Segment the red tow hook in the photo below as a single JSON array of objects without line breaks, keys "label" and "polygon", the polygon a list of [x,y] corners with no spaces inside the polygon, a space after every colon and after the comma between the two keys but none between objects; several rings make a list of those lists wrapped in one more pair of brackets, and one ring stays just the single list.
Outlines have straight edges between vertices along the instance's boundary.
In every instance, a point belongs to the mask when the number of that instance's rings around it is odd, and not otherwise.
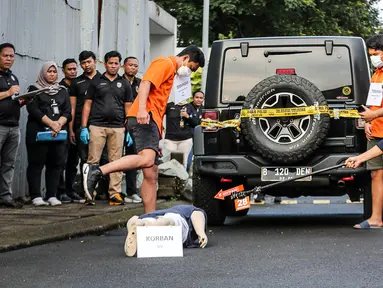
[{"label": "red tow hook", "polygon": [[353,181],[354,179],[354,177],[352,176],[348,177],[343,177],[341,181],[340,179],[337,184],[339,188],[344,188],[346,185],[346,183],[344,182],[349,181]]},{"label": "red tow hook", "polygon": [[222,177],[220,180],[221,183],[231,183],[232,181],[232,179],[230,179]]}]

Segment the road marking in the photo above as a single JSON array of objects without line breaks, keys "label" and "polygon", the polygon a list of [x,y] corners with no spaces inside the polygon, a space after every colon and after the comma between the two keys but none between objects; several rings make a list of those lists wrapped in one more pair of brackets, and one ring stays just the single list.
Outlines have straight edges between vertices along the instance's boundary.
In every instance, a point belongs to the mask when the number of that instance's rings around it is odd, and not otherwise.
[{"label": "road marking", "polygon": [[251,201],[251,203],[250,201],[251,205],[264,205],[265,204],[264,201],[258,202]]},{"label": "road marking", "polygon": [[331,202],[331,200],[313,200],[313,204],[330,204]]},{"label": "road marking", "polygon": [[272,202],[268,203],[265,203],[265,201],[258,202],[254,202],[254,200],[253,200],[249,203],[252,205],[263,205],[267,204],[282,205],[287,205],[306,204],[322,205],[325,204],[362,204],[364,199],[362,198],[361,197],[360,201],[355,202],[351,202],[351,200],[349,199],[341,201],[334,199],[333,200],[329,199],[320,199],[308,201],[304,199],[298,200],[282,200],[280,204]]},{"label": "road marking", "polygon": [[280,204],[298,204],[298,201],[296,200],[282,200]]},{"label": "road marking", "polygon": [[348,203],[346,204],[359,204],[363,203],[363,199],[360,199],[360,201],[353,202],[349,199],[348,198],[346,202]]}]

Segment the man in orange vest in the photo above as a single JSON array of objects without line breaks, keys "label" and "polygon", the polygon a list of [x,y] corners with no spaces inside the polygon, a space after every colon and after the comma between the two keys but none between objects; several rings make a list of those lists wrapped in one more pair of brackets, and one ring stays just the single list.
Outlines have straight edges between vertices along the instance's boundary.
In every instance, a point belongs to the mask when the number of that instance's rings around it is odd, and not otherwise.
[{"label": "man in orange vest", "polygon": [[[365,126],[365,131],[368,142],[367,147],[369,150],[376,146],[379,141],[383,139],[383,107],[382,96],[383,91],[382,87],[383,83],[383,35],[379,34],[371,37],[366,42],[372,65],[376,68],[376,70],[371,79],[371,88],[368,97],[367,104],[374,102],[369,108],[363,106],[365,110],[359,114],[366,121]],[[375,157],[377,158],[372,158],[367,161],[367,169],[371,171],[372,185],[372,214],[370,218],[363,222],[354,226],[354,228],[361,229],[369,229],[383,226],[382,218],[383,200],[383,157]],[[377,95],[373,95],[372,90],[378,90]],[[352,157],[350,161],[354,161],[358,157]],[[376,100],[371,101],[372,97]]]}]

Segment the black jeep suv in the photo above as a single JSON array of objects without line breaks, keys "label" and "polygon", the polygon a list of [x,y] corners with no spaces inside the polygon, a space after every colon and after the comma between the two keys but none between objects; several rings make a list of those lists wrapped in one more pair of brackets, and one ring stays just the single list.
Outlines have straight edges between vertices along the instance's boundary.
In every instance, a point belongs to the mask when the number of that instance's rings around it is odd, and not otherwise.
[{"label": "black jeep suv", "polygon": [[[221,121],[239,118],[242,109],[269,108],[289,108],[311,106],[327,106],[331,109],[358,109],[361,104],[365,104],[370,82],[370,68],[364,41],[358,37],[278,37],[235,39],[214,42],[211,49],[207,78],[205,108],[201,117]],[[209,223],[217,225],[224,223],[226,216],[242,216],[247,214],[248,209],[236,211],[233,201],[227,196],[224,201],[213,198],[219,192],[243,184],[245,190],[302,175],[342,163],[349,157],[366,151],[366,139],[364,131],[364,122],[360,119],[331,117],[327,114],[288,117],[241,118],[240,128],[208,129],[198,126],[194,133],[193,194],[194,205],[202,208],[207,212]],[[371,192],[370,177],[365,167],[356,169],[338,168],[331,171],[278,186],[265,192],[270,195],[294,198],[302,196],[339,196],[348,194],[351,201],[358,201],[364,193],[364,217],[369,217],[371,213]]]}]

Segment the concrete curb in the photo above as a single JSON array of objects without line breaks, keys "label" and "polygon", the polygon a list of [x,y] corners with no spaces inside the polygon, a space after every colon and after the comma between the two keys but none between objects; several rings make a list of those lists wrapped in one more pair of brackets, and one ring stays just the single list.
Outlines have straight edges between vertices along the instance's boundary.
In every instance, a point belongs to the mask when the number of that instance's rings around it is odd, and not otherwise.
[{"label": "concrete curb", "polygon": [[[100,215],[87,217],[36,227],[29,227],[17,233],[13,232],[7,233],[2,233],[0,236],[0,253],[6,252],[14,250],[56,241],[64,240],[89,234],[95,234],[114,229],[124,226],[129,218],[135,215],[140,215],[144,213],[144,207],[138,207],[116,212],[107,213]],[[176,201],[174,202],[167,202],[157,203],[157,209],[160,210],[187,203],[180,201]]]}]

